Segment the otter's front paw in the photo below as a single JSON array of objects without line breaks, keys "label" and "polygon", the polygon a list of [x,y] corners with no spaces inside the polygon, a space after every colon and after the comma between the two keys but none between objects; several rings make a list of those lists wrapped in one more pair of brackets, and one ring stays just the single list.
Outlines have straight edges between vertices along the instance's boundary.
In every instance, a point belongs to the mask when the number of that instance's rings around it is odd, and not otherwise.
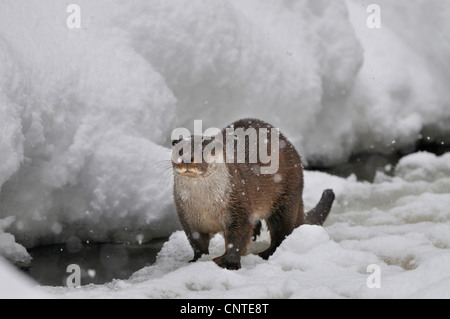
[{"label": "otter's front paw", "polygon": [[232,259],[230,258],[226,255],[222,255],[222,256],[214,258],[213,261],[219,266],[226,269],[231,270],[237,270],[241,268],[241,265],[240,260]]}]

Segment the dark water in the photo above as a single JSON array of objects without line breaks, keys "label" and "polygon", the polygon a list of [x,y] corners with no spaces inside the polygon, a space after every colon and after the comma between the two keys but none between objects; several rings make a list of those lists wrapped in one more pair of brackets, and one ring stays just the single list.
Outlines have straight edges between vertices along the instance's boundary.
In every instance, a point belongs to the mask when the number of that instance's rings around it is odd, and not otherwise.
[{"label": "dark water", "polygon": [[324,167],[318,163],[310,165],[305,169],[320,171],[346,178],[352,174],[356,176],[358,180],[373,182],[377,172],[382,172],[388,175],[393,175],[395,167],[401,158],[410,154],[423,151],[429,152],[439,156],[444,154],[450,152],[450,136],[443,136],[430,141],[426,135],[422,135],[416,142],[399,149],[393,150],[385,154],[366,152],[352,154],[346,163],[341,164],[330,167]]},{"label": "dark water", "polygon": [[127,279],[136,271],[151,265],[156,261],[156,257],[158,253],[167,239],[159,239],[149,243],[140,245],[136,244],[84,244],[75,252],[67,250],[66,245],[59,245],[41,246],[28,250],[33,258],[30,269],[23,270],[40,284],[47,286],[66,286],[67,278],[71,273],[67,271],[67,267],[72,264],[78,265],[81,270],[81,285],[96,284],[103,284],[111,281],[114,279]]}]

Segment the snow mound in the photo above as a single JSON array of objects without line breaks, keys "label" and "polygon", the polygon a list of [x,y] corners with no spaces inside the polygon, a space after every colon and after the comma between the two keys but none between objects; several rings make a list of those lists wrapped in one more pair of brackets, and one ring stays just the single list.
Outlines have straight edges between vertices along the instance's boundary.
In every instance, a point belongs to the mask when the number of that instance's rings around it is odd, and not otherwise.
[{"label": "snow mound", "polygon": [[[400,177],[408,181],[421,180],[432,182],[444,178],[450,174],[450,155],[446,154],[440,157],[426,152],[423,152],[401,159],[395,169],[395,174]],[[432,162],[432,167],[428,164]]]},{"label": "snow mound", "polygon": [[354,133],[357,137],[353,150],[367,150],[371,148],[384,153],[413,144],[422,131],[426,131],[429,139],[448,135],[450,124],[450,109],[447,85],[450,78],[449,68],[446,62],[450,54],[450,36],[444,30],[449,27],[448,16],[450,12],[450,3],[438,0],[424,2],[419,0],[409,1],[377,1],[382,9],[382,29],[370,29],[366,27],[367,14],[366,9],[369,3],[350,0],[348,3],[351,22],[364,49],[364,63],[356,78],[349,102]]},{"label": "snow mound", "polygon": [[10,226],[14,222],[15,218],[14,217],[10,217],[5,219],[0,219],[0,255],[11,261],[15,264],[21,267],[26,267],[30,265],[32,259],[31,257],[23,246],[15,242],[15,238],[12,234],[6,233],[5,234],[4,229]]},{"label": "snow mound", "polygon": [[105,3],[85,1],[79,3],[83,10],[92,14],[92,19],[83,19],[85,28],[74,31],[65,26],[66,5],[58,1],[23,3],[19,1],[5,1],[0,12],[0,71],[2,75],[0,82],[0,120],[2,161],[0,165],[1,217],[16,216],[15,221],[7,230],[15,235],[18,241],[28,247],[46,243],[63,242],[74,236],[82,240],[102,241],[117,240],[134,240],[137,235],[144,236],[145,240],[166,235],[178,228],[163,164],[169,161],[168,150],[159,145],[164,141],[167,125],[174,116],[175,99],[162,77],[131,48],[108,19],[110,11],[103,11]]},{"label": "snow mound", "polygon": [[[273,1],[227,1],[206,3],[200,0],[190,1],[151,1],[143,7],[137,6],[130,16],[128,32],[136,50],[164,76],[169,87],[176,97],[178,106],[176,124],[185,127],[192,127],[193,119],[202,119],[207,126],[222,127],[240,118],[251,117],[269,120],[289,136],[307,160],[323,160],[329,162],[348,156],[352,145],[342,145],[349,138],[351,127],[348,123],[348,106],[347,99],[356,76],[363,62],[363,52],[350,23],[345,1],[301,2],[297,3]],[[342,125],[329,125],[331,120],[337,121]],[[176,58],[182,51],[183,59]],[[327,137],[323,131],[327,127]]]},{"label": "snow mound", "polygon": [[16,269],[9,263],[0,256],[0,299],[46,299],[52,297],[36,288],[36,284],[30,280],[27,276]]},{"label": "snow mound", "polygon": [[[282,244],[267,262],[252,253],[242,258],[242,268],[238,271],[229,271],[219,268],[210,259],[224,253],[224,238],[217,234],[211,241],[210,256],[204,256],[196,263],[188,264],[194,254],[183,231],[174,232],[157,257],[156,263],[135,273],[129,280],[116,280],[108,284],[97,286],[92,285],[73,290],[63,288],[41,287],[44,292],[63,298],[275,298],[450,298],[448,267],[450,259],[450,171],[441,168],[450,161],[450,153],[440,157],[425,153],[419,153],[404,158],[397,168],[401,175],[408,177],[379,175],[375,183],[358,182],[352,177],[345,179],[317,172],[305,172],[305,207],[311,207],[316,204],[325,185],[333,187],[337,196],[329,218],[324,227],[304,225],[295,230]],[[369,265],[379,265],[381,273],[381,288],[369,288],[367,282],[371,274]],[[261,239],[250,247],[250,252],[255,253],[263,250],[269,243],[268,232],[263,232]],[[428,181],[428,174],[414,174],[421,166],[436,178],[432,181]]]}]

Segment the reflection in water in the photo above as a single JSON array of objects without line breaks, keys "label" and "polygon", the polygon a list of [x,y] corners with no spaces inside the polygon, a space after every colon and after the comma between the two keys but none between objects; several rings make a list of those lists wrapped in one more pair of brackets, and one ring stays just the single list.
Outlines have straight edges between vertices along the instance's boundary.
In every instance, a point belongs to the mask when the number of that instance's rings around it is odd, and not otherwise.
[{"label": "reflection in water", "polygon": [[30,268],[25,270],[29,275],[41,285],[50,286],[65,286],[67,278],[71,273],[66,272],[68,265],[75,264],[81,267],[81,285],[96,284],[103,284],[111,281],[114,279],[127,279],[136,271],[151,265],[156,261],[156,257],[158,253],[167,239],[156,240],[149,243],[140,245],[136,244],[84,244],[74,239],[65,245],[58,245],[42,246],[28,250],[33,258]]}]

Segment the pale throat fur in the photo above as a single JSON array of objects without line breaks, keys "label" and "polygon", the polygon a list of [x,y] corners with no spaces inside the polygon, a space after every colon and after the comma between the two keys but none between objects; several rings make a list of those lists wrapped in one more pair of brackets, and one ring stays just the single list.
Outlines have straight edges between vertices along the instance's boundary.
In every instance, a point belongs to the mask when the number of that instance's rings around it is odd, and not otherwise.
[{"label": "pale throat fur", "polygon": [[208,174],[204,176],[194,178],[177,173],[174,174],[175,184],[178,189],[175,191],[177,203],[183,208],[185,220],[199,232],[204,233],[215,233],[223,231],[229,222],[229,216],[226,212],[229,198],[232,191],[231,179],[226,163],[209,164]]}]

